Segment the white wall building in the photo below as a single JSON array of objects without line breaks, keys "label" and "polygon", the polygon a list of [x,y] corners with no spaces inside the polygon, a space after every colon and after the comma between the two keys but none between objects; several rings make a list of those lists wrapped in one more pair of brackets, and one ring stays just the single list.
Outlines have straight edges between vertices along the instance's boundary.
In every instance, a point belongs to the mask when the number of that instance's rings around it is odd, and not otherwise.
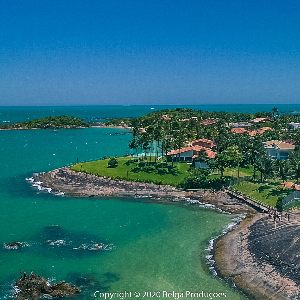
[{"label": "white wall building", "polygon": [[271,140],[273,141],[268,141],[263,143],[264,147],[266,150],[268,156],[272,159],[288,159],[290,153],[295,150],[295,145],[290,144],[282,141],[276,140]]}]

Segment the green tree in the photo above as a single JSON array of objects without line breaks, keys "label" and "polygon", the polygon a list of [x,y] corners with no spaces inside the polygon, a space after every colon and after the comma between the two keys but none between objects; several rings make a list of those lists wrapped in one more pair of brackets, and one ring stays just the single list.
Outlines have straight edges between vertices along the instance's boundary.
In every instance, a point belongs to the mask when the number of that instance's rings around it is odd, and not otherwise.
[{"label": "green tree", "polygon": [[209,180],[210,170],[208,169],[193,169],[190,176],[184,180],[184,182],[179,186],[184,189],[188,189],[205,188],[209,186]]},{"label": "green tree", "polygon": [[244,159],[244,155],[243,154],[239,152],[239,150],[238,146],[231,146],[227,148],[223,153],[225,152],[226,157],[227,155],[228,165],[231,167],[238,167],[238,179],[239,177],[239,170],[241,161]]},{"label": "green tree", "polygon": [[275,161],[275,168],[278,178],[279,176],[284,183],[287,179],[289,175],[289,162],[288,160],[284,160],[280,159]]},{"label": "green tree", "polygon": [[273,107],[271,112],[272,114],[272,118],[274,119],[278,114],[278,108],[274,107],[274,109]]},{"label": "green tree", "polygon": [[297,183],[298,183],[300,176],[300,150],[298,146],[296,146],[295,151],[293,151],[290,155],[289,159],[290,165],[290,171],[291,175],[295,180],[296,178]]},{"label": "green tree", "polygon": [[270,178],[274,177],[275,171],[274,161],[265,155],[264,156],[263,155],[259,161],[258,168],[258,169],[261,173],[261,181],[263,181],[263,177],[266,178]]},{"label": "green tree", "polygon": [[225,177],[224,176],[224,171],[229,165],[229,161],[228,157],[226,153],[222,152],[222,153],[217,154],[214,160],[210,160],[209,159],[208,164],[211,169],[215,169],[219,170],[221,174],[221,178]]},{"label": "green tree", "polygon": [[256,135],[255,137],[251,139],[251,142],[247,147],[245,154],[246,161],[251,165],[253,166],[253,178],[255,181],[256,172],[259,167],[261,159],[265,154],[266,153],[262,143],[261,138],[259,135]]},{"label": "green tree", "polygon": [[283,205],[282,198],[279,198],[276,203],[276,207],[277,211],[282,212],[283,210]]}]

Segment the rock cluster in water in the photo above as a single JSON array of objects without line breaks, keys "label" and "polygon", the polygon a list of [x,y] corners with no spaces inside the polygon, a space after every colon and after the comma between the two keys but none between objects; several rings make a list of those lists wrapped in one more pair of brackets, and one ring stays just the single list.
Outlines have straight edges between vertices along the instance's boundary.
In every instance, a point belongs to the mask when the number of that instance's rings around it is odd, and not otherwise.
[{"label": "rock cluster in water", "polygon": [[58,298],[69,297],[73,296],[81,292],[79,288],[73,285],[69,284],[64,281],[49,286],[46,279],[42,276],[33,274],[29,275],[25,275],[16,281],[16,285],[20,291],[16,295],[17,298],[21,300],[36,300],[41,298],[45,294]]},{"label": "rock cluster in water", "polygon": [[2,250],[0,247],[0,252],[28,252],[41,254],[47,257],[64,258],[72,258],[83,257],[91,255],[95,255],[113,250],[115,246],[96,236],[86,233],[82,234],[82,233],[71,232],[59,226],[47,226],[34,236],[30,237],[27,241],[16,241],[4,243]]}]

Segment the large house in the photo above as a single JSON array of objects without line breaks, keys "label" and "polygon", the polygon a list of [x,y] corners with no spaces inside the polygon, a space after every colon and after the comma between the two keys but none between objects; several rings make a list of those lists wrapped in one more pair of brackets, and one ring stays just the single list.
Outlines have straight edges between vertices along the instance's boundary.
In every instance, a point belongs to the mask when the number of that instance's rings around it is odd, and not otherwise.
[{"label": "large house", "polygon": [[299,123],[292,122],[288,124],[293,127],[294,130],[299,129],[300,129],[300,123]]},{"label": "large house", "polygon": [[286,159],[288,158],[290,153],[295,149],[295,145],[288,143],[284,141],[274,140],[270,141],[268,141],[263,143],[264,147],[266,150],[268,156],[272,159]]},{"label": "large house", "polygon": [[167,153],[167,160],[169,161],[173,161],[179,162],[177,161],[193,162],[195,167],[198,168],[207,168],[208,166],[203,160],[201,157],[200,152],[205,151],[207,157],[213,159],[214,159],[217,153],[212,150],[212,148],[216,145],[210,140],[204,139],[200,139],[189,143],[187,146],[180,149],[172,150],[171,151]]},{"label": "large house", "polygon": [[270,127],[263,127],[261,128],[248,131],[246,129],[242,128],[233,128],[231,129],[231,133],[242,134],[245,132],[249,134],[249,135],[253,137],[254,136],[257,134],[263,135],[262,134],[265,132],[269,130],[273,131],[274,129]]},{"label": "large house", "polygon": [[238,122],[236,123],[228,123],[227,126],[228,127],[241,128],[246,129],[252,126],[254,124],[247,122]]},{"label": "large house", "polygon": [[256,118],[252,120],[251,121],[251,122],[256,123],[264,123],[271,120],[271,118],[269,117],[265,117],[267,118]]}]

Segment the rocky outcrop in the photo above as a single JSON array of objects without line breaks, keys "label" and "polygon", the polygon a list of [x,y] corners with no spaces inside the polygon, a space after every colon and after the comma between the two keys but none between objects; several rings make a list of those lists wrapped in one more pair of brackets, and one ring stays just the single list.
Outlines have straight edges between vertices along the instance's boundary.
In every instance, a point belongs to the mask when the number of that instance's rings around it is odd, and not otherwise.
[{"label": "rocky outcrop", "polygon": [[215,249],[215,257],[217,272],[224,278],[232,282],[247,293],[259,299],[264,299],[281,300],[285,299],[294,300],[299,299],[300,293],[300,260],[299,256],[300,212],[293,212],[288,219],[285,215],[279,222],[276,222],[266,214],[257,214],[252,218],[246,218],[240,225],[238,229],[224,236],[216,242]]},{"label": "rocky outcrop", "polygon": [[20,242],[12,242],[8,243],[4,243],[4,247],[7,249],[17,249],[22,247],[24,245]]},{"label": "rocky outcrop", "polygon": [[145,196],[165,198],[173,198],[184,197],[185,192],[178,190],[171,186],[163,185],[158,185],[140,182],[133,182],[96,176],[96,175],[73,171],[68,167],[64,167],[46,173],[42,173],[35,177],[35,182],[41,182],[42,186],[47,187],[74,197],[105,196],[128,196],[132,197],[137,196]]},{"label": "rocky outcrop", "polygon": [[47,280],[42,276],[33,274],[29,275],[25,275],[21,278],[16,281],[16,285],[20,290],[16,295],[17,298],[21,300],[37,300],[41,298],[45,293],[53,297],[59,298],[66,297],[70,297],[75,295],[81,292],[79,288],[73,285],[69,284],[64,281],[59,283],[54,284],[50,286],[47,284]]}]

